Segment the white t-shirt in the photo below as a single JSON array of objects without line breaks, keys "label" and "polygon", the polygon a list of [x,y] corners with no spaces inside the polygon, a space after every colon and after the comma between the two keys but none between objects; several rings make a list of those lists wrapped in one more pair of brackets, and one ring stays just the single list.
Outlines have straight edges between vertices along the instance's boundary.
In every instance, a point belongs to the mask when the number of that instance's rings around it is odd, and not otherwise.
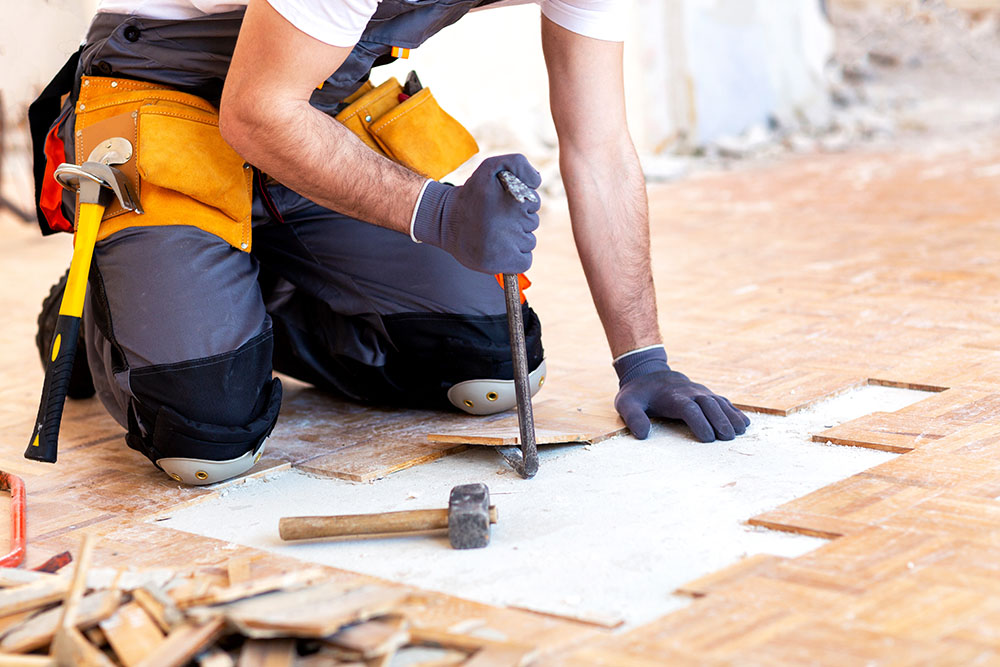
[{"label": "white t-shirt", "polygon": [[[352,46],[357,42],[380,0],[268,0],[272,7],[300,30],[327,44],[344,47]],[[624,41],[626,0],[505,0],[487,6],[483,9],[507,5],[535,3],[541,5],[541,11],[546,17],[562,27],[582,35],[608,41]],[[180,20],[241,9],[246,6],[248,0],[101,0],[97,11],[133,15],[157,19]]]}]

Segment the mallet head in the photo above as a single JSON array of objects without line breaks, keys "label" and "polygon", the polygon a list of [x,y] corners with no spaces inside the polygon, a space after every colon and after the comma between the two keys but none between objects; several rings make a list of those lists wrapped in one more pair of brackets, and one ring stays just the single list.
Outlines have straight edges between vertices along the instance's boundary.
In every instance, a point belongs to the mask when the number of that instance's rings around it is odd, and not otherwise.
[{"label": "mallet head", "polygon": [[449,500],[448,519],[448,529],[451,546],[456,549],[482,548],[489,544],[491,519],[489,495],[487,485],[480,483],[456,486],[452,489]]}]

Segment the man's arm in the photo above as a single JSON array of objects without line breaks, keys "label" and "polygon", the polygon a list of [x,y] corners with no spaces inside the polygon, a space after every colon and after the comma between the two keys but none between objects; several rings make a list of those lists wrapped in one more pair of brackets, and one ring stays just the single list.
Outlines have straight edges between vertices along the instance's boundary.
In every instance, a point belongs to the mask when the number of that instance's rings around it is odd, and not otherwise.
[{"label": "man's arm", "polygon": [[593,299],[606,334],[620,380],[620,390],[614,404],[634,435],[645,439],[650,429],[649,416],[683,419],[701,441],[728,440],[744,432],[749,420],[727,400],[669,368],[663,347],[648,348],[661,344],[650,261],[648,208],[643,174],[627,126],[624,102],[623,43],[586,38],[562,27],[542,16],[542,44],[549,76],[550,102],[559,140],[561,174],[566,188],[574,236]]},{"label": "man's arm", "polygon": [[468,268],[488,273],[516,273],[528,270],[535,241],[533,233],[538,224],[537,205],[507,197],[495,174],[509,169],[531,188],[539,186],[539,175],[521,155],[498,156],[484,161],[463,186],[456,187],[429,180],[372,151],[343,125],[308,104],[312,91],[343,63],[353,48],[333,46],[317,40],[292,25],[265,0],[250,0],[222,95],[219,126],[224,138],[242,157],[300,194],[328,208],[389,229],[411,234],[415,240],[443,248]]},{"label": "man's arm", "polygon": [[542,41],[549,78],[550,102],[559,140],[560,169],[567,193],[575,240],[594,301],[614,357],[661,341],[656,314],[655,294],[650,265],[648,210],[643,174],[626,124],[622,64],[622,43],[586,38],[563,28],[542,16]]},{"label": "man's arm", "polygon": [[312,91],[342,64],[353,48],[327,45],[298,30],[264,0],[250,1],[229,70],[220,107],[220,129],[225,139],[242,157],[298,193],[326,207],[384,227],[408,233],[414,205],[426,179],[372,151],[341,124],[308,104]]}]

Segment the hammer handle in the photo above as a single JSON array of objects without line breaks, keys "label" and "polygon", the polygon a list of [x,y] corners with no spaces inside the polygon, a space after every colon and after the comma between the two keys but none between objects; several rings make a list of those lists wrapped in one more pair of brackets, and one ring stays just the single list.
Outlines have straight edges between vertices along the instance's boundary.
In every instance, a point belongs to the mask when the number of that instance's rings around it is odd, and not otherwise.
[{"label": "hammer handle", "polygon": [[[282,540],[288,541],[326,537],[337,537],[448,529],[448,509],[432,509],[430,510],[415,510],[370,514],[331,516],[318,516],[284,517],[279,520],[279,534]],[[495,505],[489,508],[491,523],[496,523],[497,517]]]},{"label": "hammer handle", "polygon": [[81,203],[75,239],[75,247],[51,345],[39,408],[32,435],[24,455],[28,459],[52,463],[57,460],[58,437],[65,400],[70,385],[91,262],[97,235],[104,209],[100,204]]}]

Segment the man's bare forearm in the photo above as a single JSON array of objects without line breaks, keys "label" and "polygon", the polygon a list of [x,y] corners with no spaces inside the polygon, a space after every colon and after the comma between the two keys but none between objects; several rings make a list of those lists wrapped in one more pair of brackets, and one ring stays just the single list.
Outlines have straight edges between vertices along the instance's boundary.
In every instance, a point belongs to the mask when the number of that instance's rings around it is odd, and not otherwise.
[{"label": "man's bare forearm", "polygon": [[299,31],[264,0],[249,1],[223,92],[220,108],[220,130],[227,141],[245,159],[304,196],[331,209],[390,229],[407,232],[418,194],[425,179],[371,150],[340,123],[308,104],[312,93],[347,57],[353,48],[327,45]]},{"label": "man's bare forearm", "polygon": [[298,193],[326,207],[377,225],[407,233],[415,203],[424,178],[377,154],[334,119],[310,106],[307,102],[295,101],[270,109],[268,115],[242,114],[234,125],[223,126],[224,136],[245,159]]},{"label": "man's bare forearm", "polygon": [[613,355],[618,356],[629,351],[661,342],[650,262],[648,211],[644,179],[631,142],[621,141],[602,148],[578,152],[570,145],[562,146],[560,158],[561,171],[567,191],[575,239],[591,292]]}]

